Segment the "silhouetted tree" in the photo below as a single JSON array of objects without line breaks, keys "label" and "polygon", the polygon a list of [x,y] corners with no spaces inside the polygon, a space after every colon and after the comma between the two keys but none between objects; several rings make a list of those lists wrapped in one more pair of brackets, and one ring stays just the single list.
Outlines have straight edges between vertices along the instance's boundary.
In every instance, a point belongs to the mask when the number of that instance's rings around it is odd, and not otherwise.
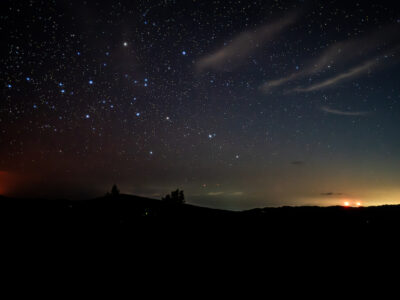
[{"label": "silhouetted tree", "polygon": [[177,189],[177,190],[171,192],[171,194],[169,194],[162,198],[162,201],[173,204],[184,204],[185,202],[184,191],[182,190]]},{"label": "silhouetted tree", "polygon": [[111,191],[111,195],[112,197],[116,197],[120,196],[120,192],[117,186],[114,184]]}]

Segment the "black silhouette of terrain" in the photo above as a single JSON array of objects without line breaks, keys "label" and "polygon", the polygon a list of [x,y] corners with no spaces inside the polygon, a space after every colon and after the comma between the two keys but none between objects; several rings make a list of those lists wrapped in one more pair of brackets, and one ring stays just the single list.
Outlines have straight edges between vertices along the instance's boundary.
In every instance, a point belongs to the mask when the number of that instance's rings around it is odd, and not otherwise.
[{"label": "black silhouette of terrain", "polygon": [[14,225],[31,225],[40,224],[53,226],[133,226],[139,220],[155,217],[174,220],[179,219],[208,221],[214,219],[227,219],[231,220],[244,219],[266,225],[270,228],[279,228],[285,226],[290,226],[294,227],[304,225],[314,226],[318,225],[335,226],[379,226],[400,225],[400,206],[362,207],[358,208],[332,207],[288,207],[256,209],[238,212],[206,208],[185,204],[174,204],[157,200],[127,195],[119,195],[81,201],[30,199],[16,199],[0,197],[1,212],[0,216],[3,223]]}]

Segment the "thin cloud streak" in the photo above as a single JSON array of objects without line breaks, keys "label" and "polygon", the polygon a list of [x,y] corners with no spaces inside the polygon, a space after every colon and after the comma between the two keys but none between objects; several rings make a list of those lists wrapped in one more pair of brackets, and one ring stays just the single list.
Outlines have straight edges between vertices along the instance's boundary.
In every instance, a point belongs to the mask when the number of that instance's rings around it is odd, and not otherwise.
[{"label": "thin cloud streak", "polygon": [[348,71],[345,72],[337,75],[324,81],[310,86],[306,88],[301,88],[301,87],[293,89],[292,91],[297,92],[309,92],[324,89],[334,85],[342,81],[357,77],[361,75],[370,71],[373,66],[377,65],[378,61],[379,60],[375,59],[373,60],[367,61],[367,62],[363,64],[353,68]]},{"label": "thin cloud streak", "polygon": [[371,114],[368,112],[355,112],[343,111],[335,109],[330,108],[326,106],[321,107],[321,109],[324,112],[331,114],[345,116],[365,116]]},{"label": "thin cloud streak", "polygon": [[273,23],[263,26],[251,31],[243,32],[233,39],[231,43],[210,54],[203,57],[198,61],[196,67],[198,72],[202,72],[208,70],[227,71],[237,66],[250,54],[263,44],[272,39],[297,20],[297,14],[292,13],[281,19]]},{"label": "thin cloud streak", "polygon": [[[259,88],[262,92],[266,93],[291,81],[303,78],[321,72],[329,66],[337,66],[344,65],[359,57],[373,54],[381,43],[390,48],[399,43],[399,38],[397,33],[398,28],[395,26],[387,26],[384,30],[376,31],[368,35],[361,38],[338,42],[329,47],[317,58],[309,62],[302,71],[293,73],[285,77],[269,81],[261,85]],[[379,55],[376,52],[375,55]]]}]

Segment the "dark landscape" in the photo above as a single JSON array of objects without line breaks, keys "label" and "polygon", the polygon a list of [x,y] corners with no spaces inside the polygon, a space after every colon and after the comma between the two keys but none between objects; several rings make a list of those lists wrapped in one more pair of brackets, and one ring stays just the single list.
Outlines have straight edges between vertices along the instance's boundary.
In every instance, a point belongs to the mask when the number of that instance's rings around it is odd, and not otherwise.
[{"label": "dark landscape", "polygon": [[400,225],[400,206],[396,205],[372,207],[359,207],[355,208],[338,206],[332,207],[288,207],[255,209],[237,212],[233,211],[213,209],[184,204],[167,203],[163,201],[122,194],[117,196],[107,196],[95,199],[80,201],[32,199],[16,199],[0,197],[1,213],[1,219],[9,225],[23,226],[46,225],[50,228],[60,226],[64,228],[89,227],[116,227],[134,228],[138,221],[142,222],[146,219],[156,219],[176,221],[183,220],[199,224],[210,221],[219,223],[246,220],[267,226],[269,230],[279,230],[285,227],[308,226],[315,227],[322,226],[342,228],[344,226],[367,228],[371,227]]}]

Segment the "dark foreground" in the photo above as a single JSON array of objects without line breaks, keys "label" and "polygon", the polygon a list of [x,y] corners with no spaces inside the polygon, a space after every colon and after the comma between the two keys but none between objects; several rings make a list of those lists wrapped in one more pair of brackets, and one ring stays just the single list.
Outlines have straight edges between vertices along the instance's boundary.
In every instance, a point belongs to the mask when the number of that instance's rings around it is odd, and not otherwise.
[{"label": "dark foreground", "polygon": [[154,217],[160,217],[165,220],[185,220],[185,222],[205,222],[224,220],[225,224],[233,223],[232,220],[244,220],[261,224],[274,228],[306,226],[348,226],[367,227],[400,225],[400,206],[388,206],[357,208],[331,207],[290,207],[257,209],[240,212],[236,212],[204,208],[185,204],[181,205],[168,204],[161,201],[133,196],[122,195],[117,197],[105,197],[86,201],[15,199],[0,197],[1,209],[1,221],[8,225],[31,225],[62,226],[67,228],[71,226],[99,227],[106,226],[131,227],[143,220]]}]

